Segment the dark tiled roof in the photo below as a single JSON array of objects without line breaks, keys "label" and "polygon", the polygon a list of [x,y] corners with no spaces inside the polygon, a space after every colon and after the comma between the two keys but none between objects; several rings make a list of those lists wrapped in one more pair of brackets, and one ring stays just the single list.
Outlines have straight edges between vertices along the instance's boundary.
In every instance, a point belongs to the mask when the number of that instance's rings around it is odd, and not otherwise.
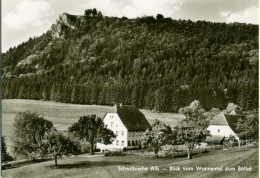
[{"label": "dark tiled roof", "polygon": [[135,106],[127,105],[114,105],[110,111],[110,113],[117,113],[125,126],[129,131],[145,131],[146,129],[150,129],[151,127],[144,115],[143,113],[138,110]]},{"label": "dark tiled roof", "polygon": [[224,114],[227,122],[228,122],[228,124],[232,130],[236,133],[237,133],[236,129],[238,121],[241,117],[245,117],[244,116],[236,115]]}]

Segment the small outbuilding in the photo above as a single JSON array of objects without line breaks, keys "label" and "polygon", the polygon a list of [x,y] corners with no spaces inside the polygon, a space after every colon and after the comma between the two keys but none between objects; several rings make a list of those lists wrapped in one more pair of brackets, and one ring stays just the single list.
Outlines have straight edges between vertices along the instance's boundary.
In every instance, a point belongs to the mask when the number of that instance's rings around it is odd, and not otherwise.
[{"label": "small outbuilding", "polygon": [[[216,141],[222,141],[223,136],[224,137],[228,137],[233,136],[238,141],[240,140],[237,134],[236,128],[238,123],[239,119],[245,117],[242,112],[237,110],[234,110],[229,113],[230,114],[221,113],[213,120],[211,122],[207,130],[209,130],[212,137],[211,141],[215,140]],[[210,138],[208,138],[206,139],[210,140]]]}]

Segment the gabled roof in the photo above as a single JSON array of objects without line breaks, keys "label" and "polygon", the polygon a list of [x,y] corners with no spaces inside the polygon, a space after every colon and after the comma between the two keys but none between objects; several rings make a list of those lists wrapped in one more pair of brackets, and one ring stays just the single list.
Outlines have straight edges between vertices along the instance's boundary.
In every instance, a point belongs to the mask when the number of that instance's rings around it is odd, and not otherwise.
[{"label": "gabled roof", "polygon": [[240,110],[236,109],[233,110],[228,114],[233,115],[243,115],[243,114]]},{"label": "gabled roof", "polygon": [[229,126],[234,132],[235,134],[236,132],[237,123],[239,119],[239,118],[244,117],[246,116],[238,115],[227,114],[222,113],[220,114],[213,120],[212,121],[210,124],[210,125],[214,125]]},{"label": "gabled roof", "polygon": [[123,105],[119,104],[121,105],[114,105],[110,111],[108,112],[111,113],[117,113],[121,120],[125,126],[129,131],[145,131],[146,129],[150,129],[151,127],[144,115],[143,113],[138,110],[135,106],[127,105]]},{"label": "gabled roof", "polygon": [[224,113],[220,113],[216,118],[213,118],[215,119],[211,121],[210,125],[217,125],[228,126],[228,124],[225,118]]}]

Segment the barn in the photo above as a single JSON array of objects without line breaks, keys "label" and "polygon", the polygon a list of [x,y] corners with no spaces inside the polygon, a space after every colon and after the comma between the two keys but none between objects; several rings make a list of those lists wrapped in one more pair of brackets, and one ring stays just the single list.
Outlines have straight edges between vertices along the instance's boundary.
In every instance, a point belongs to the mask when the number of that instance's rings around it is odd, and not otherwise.
[{"label": "barn", "polygon": [[241,111],[237,110],[234,110],[229,113],[230,114],[221,113],[214,119],[211,122],[207,130],[209,130],[211,135],[211,139],[209,136],[206,140],[208,142],[212,141],[213,140],[215,142],[223,142],[223,139],[232,136],[234,136],[237,141],[239,141],[240,140],[236,132],[236,128],[239,118],[244,117],[245,117]]},{"label": "barn", "polygon": [[101,150],[101,151],[108,150],[115,150],[130,149],[139,148],[140,146],[140,142],[142,134],[147,130],[145,129],[151,129],[151,127],[143,113],[134,106],[128,105],[117,104],[112,107],[110,111],[106,113],[103,119],[103,121],[107,127],[109,129],[113,131],[117,136],[117,137],[113,142],[113,143],[109,145],[105,145],[101,143],[97,143],[97,148]]}]

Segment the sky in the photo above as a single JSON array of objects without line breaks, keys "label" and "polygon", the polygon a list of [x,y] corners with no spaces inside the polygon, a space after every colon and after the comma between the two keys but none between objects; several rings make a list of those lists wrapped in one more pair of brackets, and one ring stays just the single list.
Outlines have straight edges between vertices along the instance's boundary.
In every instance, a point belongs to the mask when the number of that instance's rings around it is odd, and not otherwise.
[{"label": "sky", "polygon": [[164,15],[166,17],[170,17],[174,19],[189,19],[194,21],[203,20],[214,22],[223,22],[230,23],[235,22],[259,24],[259,0],[1,0],[2,44],[2,53],[11,48],[29,39],[29,37],[39,36],[47,31],[56,20],[60,14],[65,12],[76,15],[83,15],[85,9],[95,8],[106,16],[115,16],[120,17],[125,16],[129,18],[132,18],[151,15],[154,16],[159,13]]}]

